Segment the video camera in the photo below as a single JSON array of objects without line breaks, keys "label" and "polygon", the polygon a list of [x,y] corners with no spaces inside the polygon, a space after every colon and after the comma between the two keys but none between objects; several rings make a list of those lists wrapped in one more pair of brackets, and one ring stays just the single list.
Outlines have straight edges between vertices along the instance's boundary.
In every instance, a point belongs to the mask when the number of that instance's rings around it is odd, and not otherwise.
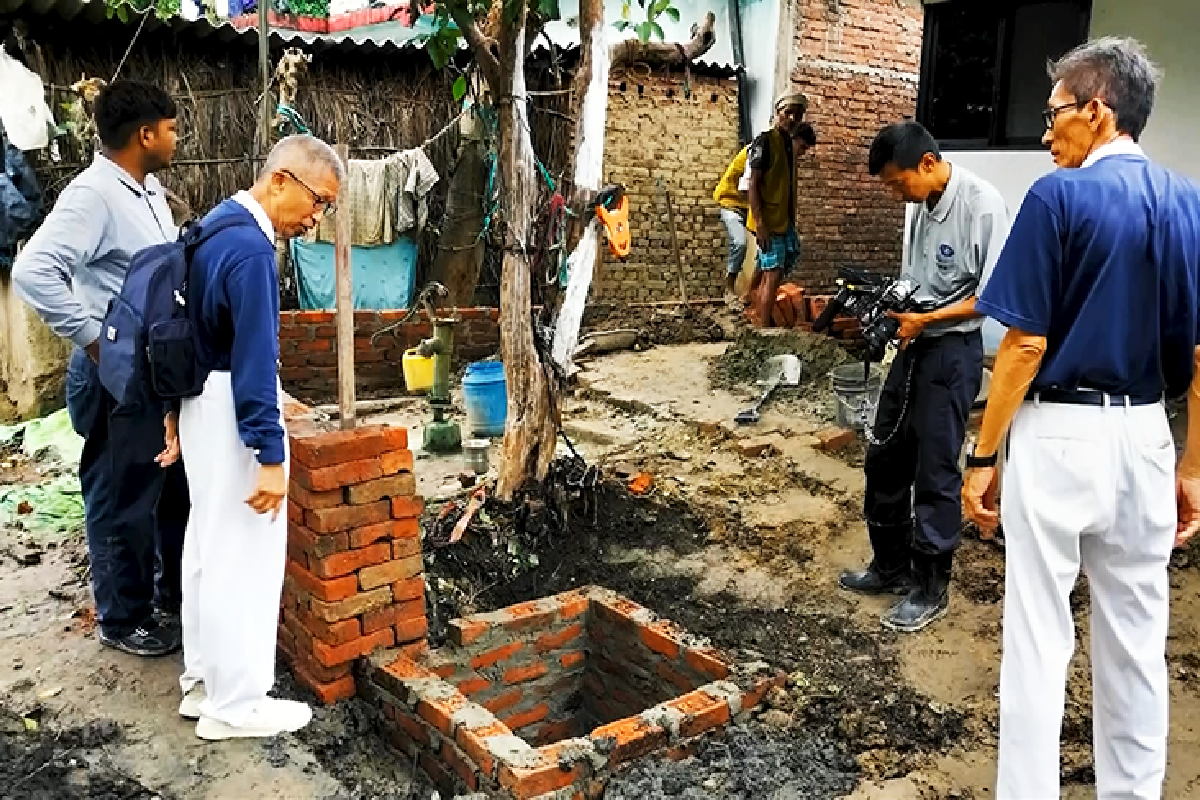
[{"label": "video camera", "polygon": [[879,361],[883,358],[887,344],[895,338],[899,328],[899,321],[886,315],[889,311],[898,313],[925,310],[914,298],[919,286],[908,278],[891,278],[862,269],[842,267],[836,280],[839,290],[813,324],[813,330],[818,333],[826,329],[835,317],[844,312],[858,318],[862,326],[862,336],[867,348],[866,361]]}]

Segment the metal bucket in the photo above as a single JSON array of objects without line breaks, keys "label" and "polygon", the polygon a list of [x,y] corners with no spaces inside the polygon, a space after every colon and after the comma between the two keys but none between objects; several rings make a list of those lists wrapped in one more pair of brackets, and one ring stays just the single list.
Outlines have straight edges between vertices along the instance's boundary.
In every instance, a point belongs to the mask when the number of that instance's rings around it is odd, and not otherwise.
[{"label": "metal bucket", "polygon": [[489,457],[490,439],[470,439],[462,443],[465,465],[478,475],[487,473],[489,468]]},{"label": "metal bucket", "polygon": [[861,430],[867,425],[873,425],[883,381],[883,372],[877,365],[871,365],[868,377],[864,378],[864,366],[860,363],[852,363],[836,367],[829,373],[837,405],[836,418],[838,426],[854,430]]}]

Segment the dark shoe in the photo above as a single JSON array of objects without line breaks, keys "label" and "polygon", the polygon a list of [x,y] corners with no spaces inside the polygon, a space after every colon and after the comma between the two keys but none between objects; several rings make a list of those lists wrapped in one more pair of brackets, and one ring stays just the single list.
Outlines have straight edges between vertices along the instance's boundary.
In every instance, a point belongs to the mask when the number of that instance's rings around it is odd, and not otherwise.
[{"label": "dark shoe", "polygon": [[874,561],[865,569],[857,571],[844,571],[839,578],[840,587],[848,590],[870,595],[889,594],[907,594],[914,586],[910,570],[906,568],[885,572],[881,571]]},{"label": "dark shoe", "polygon": [[914,554],[913,567],[914,586],[907,596],[880,618],[884,627],[898,632],[913,633],[919,631],[948,613],[950,565],[952,554],[935,555]]},{"label": "dark shoe", "polygon": [[126,635],[118,637],[105,634],[102,629],[99,636],[101,644],[126,653],[142,657],[156,657],[168,655],[178,650],[181,646],[181,639],[178,632],[151,620],[143,626]]},{"label": "dark shoe", "polygon": [[181,618],[178,609],[174,611],[169,611],[155,606],[152,613],[153,620],[163,627],[175,634],[179,634],[181,630]]}]

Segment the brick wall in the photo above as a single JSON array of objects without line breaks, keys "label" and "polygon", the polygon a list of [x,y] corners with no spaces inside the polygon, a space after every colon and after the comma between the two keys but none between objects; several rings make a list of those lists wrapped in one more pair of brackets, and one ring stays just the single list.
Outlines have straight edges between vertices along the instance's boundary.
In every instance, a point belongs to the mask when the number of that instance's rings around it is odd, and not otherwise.
[{"label": "brick wall", "polygon": [[611,73],[604,158],[606,182],[623,184],[629,193],[632,246],[628,260],[622,264],[605,249],[605,259],[591,293],[592,300],[640,302],[678,299],[679,284],[662,194],[655,189],[658,177],[671,190],[677,236],[690,298],[722,296],[727,242],[712,193],[729,160],[739,151],[737,87],[736,79],[691,75],[691,97],[684,97],[684,72],[657,70],[648,76],[644,70],[618,69]]},{"label": "brick wall", "polygon": [[801,0],[794,43],[796,60],[791,82],[811,99],[806,119],[816,127],[819,145],[798,165],[798,229],[805,243],[798,279],[809,290],[830,290],[840,265],[857,265],[894,274],[900,267],[904,206],[890,197],[867,171],[867,153],[871,140],[881,127],[915,113],[922,34],[922,11],[919,3],[908,0]]},{"label": "brick wall", "polygon": [[[311,402],[334,401],[337,395],[337,343],[335,314],[328,311],[285,311],[281,313],[280,342],[282,368],[280,377],[288,391]],[[393,390],[398,394],[404,391],[401,359],[404,352],[432,334],[432,330],[424,311],[398,330],[399,335],[383,334],[373,346],[370,339],[377,331],[400,320],[408,313],[403,310],[355,311],[355,369],[356,387],[361,392]],[[458,309],[463,321],[455,327],[454,366],[489,357],[499,350],[498,309],[493,308]]]},{"label": "brick wall", "polygon": [[326,703],[355,695],[356,686],[352,668],[355,661],[381,648],[404,646],[411,652],[424,647],[427,624],[424,600],[424,572],[418,518],[424,504],[416,494],[413,457],[404,428],[366,427],[350,431],[320,432],[302,418],[307,409],[290,403],[287,408],[291,469],[288,503],[288,550],[278,645],[297,679]]}]

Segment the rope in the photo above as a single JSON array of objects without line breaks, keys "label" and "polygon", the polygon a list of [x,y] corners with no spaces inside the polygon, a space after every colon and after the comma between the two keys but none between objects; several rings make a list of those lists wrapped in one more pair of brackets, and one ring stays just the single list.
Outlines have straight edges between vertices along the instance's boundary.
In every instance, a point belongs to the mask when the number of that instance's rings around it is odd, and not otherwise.
[{"label": "rope", "polygon": [[280,133],[285,133],[286,126],[290,124],[294,128],[296,133],[303,134],[310,134],[311,132],[305,123],[299,112],[290,105],[281,102],[277,105],[276,114],[284,118],[279,125]]},{"label": "rope", "polygon": [[141,12],[141,20],[136,30],[109,83],[115,82],[135,43],[150,14],[155,6],[151,5]]}]

